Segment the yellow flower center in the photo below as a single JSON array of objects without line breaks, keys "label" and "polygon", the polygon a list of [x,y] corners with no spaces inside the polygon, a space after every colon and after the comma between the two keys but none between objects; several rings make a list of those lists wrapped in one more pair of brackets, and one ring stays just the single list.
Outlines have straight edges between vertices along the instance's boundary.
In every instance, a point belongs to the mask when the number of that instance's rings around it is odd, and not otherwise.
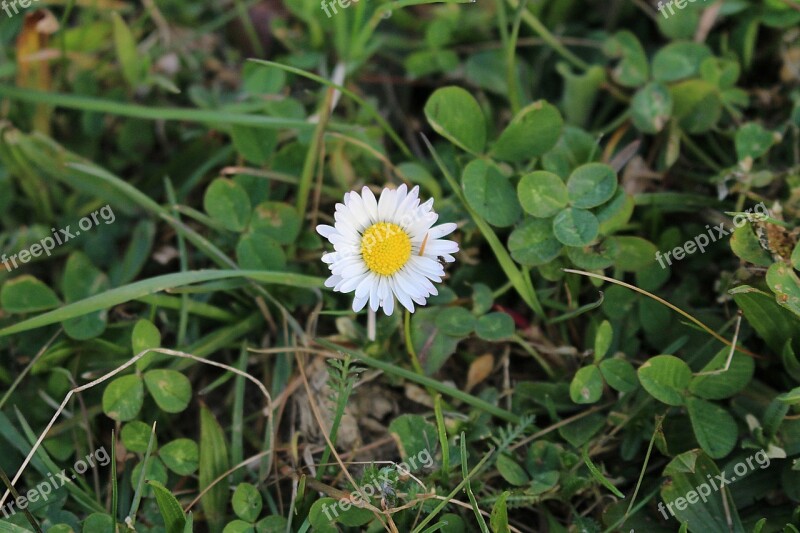
[{"label": "yellow flower center", "polygon": [[411,240],[407,233],[396,224],[383,222],[379,222],[369,227],[364,233],[361,240],[361,250],[362,256],[367,266],[371,271],[384,276],[392,275],[403,267],[411,256]]}]

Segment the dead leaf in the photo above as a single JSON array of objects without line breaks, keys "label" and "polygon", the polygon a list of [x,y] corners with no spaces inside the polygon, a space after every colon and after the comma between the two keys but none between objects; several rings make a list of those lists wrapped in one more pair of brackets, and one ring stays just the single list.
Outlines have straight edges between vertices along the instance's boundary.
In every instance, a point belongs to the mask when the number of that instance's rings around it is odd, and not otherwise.
[{"label": "dead leaf", "polygon": [[468,370],[467,381],[465,388],[465,392],[470,392],[475,386],[482,382],[492,373],[494,366],[494,356],[490,352],[479,357],[472,362]]}]

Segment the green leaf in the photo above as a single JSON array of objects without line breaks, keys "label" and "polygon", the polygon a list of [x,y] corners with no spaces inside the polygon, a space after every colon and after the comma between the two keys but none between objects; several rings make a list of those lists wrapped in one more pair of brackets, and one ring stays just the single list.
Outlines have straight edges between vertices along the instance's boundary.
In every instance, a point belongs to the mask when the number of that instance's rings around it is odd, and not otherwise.
[{"label": "green leaf", "polygon": [[[733,354],[730,365],[727,371],[716,374],[693,376],[689,389],[693,394],[704,399],[717,400],[728,398],[743,390],[751,381],[754,371],[755,364],[752,358],[737,351]],[[723,347],[715,356],[700,372],[706,372],[720,370],[724,368],[730,351],[730,347]]]},{"label": "green leaf", "polygon": [[428,121],[436,132],[464,150],[478,156],[483,152],[486,142],[486,122],[480,106],[473,96],[463,88],[452,86],[438,89],[432,94],[425,105],[424,112]]},{"label": "green leaf", "polygon": [[528,484],[530,480],[524,469],[512,458],[506,454],[500,454],[497,458],[496,467],[501,476],[509,483],[516,486],[522,486]]},{"label": "green leaf", "polygon": [[778,304],[794,313],[795,315],[800,316],[800,280],[791,267],[782,262],[778,262],[769,267],[766,277],[767,286],[775,293],[775,299]]},{"label": "green leaf", "polygon": [[570,383],[570,396],[573,402],[580,404],[591,404],[595,403],[601,398],[603,390],[603,379],[597,366],[593,365],[589,365],[578,370]]},{"label": "green leaf", "polygon": [[22,275],[6,282],[0,291],[0,304],[5,312],[13,314],[36,312],[51,309],[59,306],[60,302],[54,291],[41,281],[30,275]]},{"label": "green leaf", "polygon": [[743,161],[747,158],[756,159],[766,154],[776,141],[775,135],[761,126],[760,124],[750,122],[741,126],[736,130],[735,141],[735,145],[737,156],[739,161]]},{"label": "green leaf", "polygon": [[595,335],[594,348],[594,358],[595,362],[602,360],[607,354],[613,340],[613,329],[609,321],[605,320],[598,327]]},{"label": "green leaf", "polygon": [[236,247],[236,256],[241,267],[245,269],[254,270],[276,271],[285,270],[287,261],[285,252],[277,241],[271,237],[263,233],[246,233],[241,236]]},{"label": "green leaf", "polygon": [[196,442],[190,439],[184,438],[179,438],[164,445],[159,451],[159,455],[168,468],[179,475],[186,476],[193,474],[198,469],[199,463],[199,448]]},{"label": "green leaf", "polygon": [[[162,461],[157,457],[144,457],[147,462],[147,470],[144,476],[144,482],[155,481],[162,484],[167,483],[168,477],[168,473]],[[144,468],[144,460],[135,465],[131,474],[131,487],[136,490]],[[154,489],[143,484],[143,494],[149,497],[153,495]]]},{"label": "green leaf", "polygon": [[[134,327],[132,334],[132,344],[133,354],[137,355],[149,349],[161,347],[161,334],[157,327],[151,322],[145,319],[140,319]],[[138,370],[143,371],[150,363],[157,354],[151,352],[146,354],[135,363]]]},{"label": "green leaf", "polygon": [[91,513],[82,524],[82,533],[110,532],[114,531],[114,522],[112,516],[104,513]]},{"label": "green leaf", "polygon": [[222,530],[225,521],[229,490],[226,478],[216,483],[217,479],[228,471],[229,467],[227,446],[224,432],[212,413],[207,407],[201,405],[200,420],[200,448],[199,477],[198,490],[205,491],[201,499],[201,504],[205,512],[211,532]]},{"label": "green leaf", "polygon": [[411,340],[415,350],[419,353],[424,349],[427,353],[427,357],[423,365],[424,370],[427,375],[431,375],[438,371],[455,351],[460,338],[440,333],[436,324],[436,319],[441,311],[439,308],[432,307],[419,309],[412,316]]},{"label": "green leaf", "polygon": [[493,533],[510,533],[508,518],[508,513],[506,500],[510,495],[510,491],[504,491],[497,499],[494,504],[491,512],[490,521],[490,526]]},{"label": "green leaf", "polygon": [[704,133],[716,125],[722,114],[722,105],[718,90],[714,85],[702,80],[688,80],[674,85],[670,89],[674,103],[674,115],[678,120],[680,127],[686,132],[691,134]]},{"label": "green leaf", "polygon": [[118,12],[112,12],[112,18],[114,33],[114,41],[117,57],[120,63],[125,80],[130,86],[135,88],[143,79],[145,73],[143,67],[147,64],[143,62],[137,49],[136,42],[129,28]]},{"label": "green leaf", "polygon": [[651,358],[638,369],[639,380],[646,391],[656,399],[666,404],[675,406],[684,405],[684,396],[692,378],[691,368],[682,360],[671,355],[659,355]]},{"label": "green leaf", "polygon": [[637,272],[655,264],[655,255],[657,250],[654,244],[640,237],[628,236],[616,236],[608,239],[614,242],[618,249],[615,259],[615,266],[621,270],[629,272]]},{"label": "green leaf", "polygon": [[226,178],[217,178],[207,187],[204,198],[204,210],[227,230],[239,232],[245,229],[250,219],[251,209],[250,199],[245,189],[234,181]]},{"label": "green leaf", "polygon": [[189,403],[192,394],[191,385],[187,377],[178,371],[166,369],[158,369],[149,371],[144,374],[144,381],[149,391],[153,397],[157,405],[166,412],[171,413],[176,413],[184,411]]},{"label": "green leaf", "polygon": [[715,404],[693,396],[689,396],[686,401],[689,416],[695,436],[702,449],[712,458],[721,458],[726,456],[732,451],[736,444],[738,436],[738,429],[735,421],[727,410]]},{"label": "green leaf", "polygon": [[476,317],[466,309],[462,307],[449,307],[443,309],[437,316],[435,322],[437,327],[445,334],[457,337],[464,337],[470,334],[475,329],[476,323]]},{"label": "green leaf", "polygon": [[186,524],[186,519],[181,506],[171,491],[158,481],[149,479],[148,483],[153,489],[158,507],[164,521],[167,533],[182,533]]},{"label": "green leaf", "polygon": [[253,213],[251,224],[252,231],[257,235],[266,235],[281,244],[293,244],[300,232],[301,224],[301,219],[294,208],[284,203],[276,202],[264,202],[256,207]]},{"label": "green leaf", "polygon": [[608,385],[619,392],[630,392],[636,389],[638,385],[638,381],[636,372],[633,367],[627,360],[618,358],[604,359],[599,365],[600,371]]},{"label": "green leaf", "polygon": [[402,459],[404,460],[410,457],[415,457],[422,452],[426,451],[431,452],[430,447],[437,443],[438,439],[436,427],[432,424],[426,421],[424,417],[420,415],[410,414],[403,414],[394,419],[389,426],[389,432],[394,439],[398,447]]},{"label": "green leaf", "polygon": [[585,464],[594,478],[613,493],[613,494],[619,498],[624,499],[625,497],[602,473],[591,460],[587,453],[587,449],[585,446],[582,451],[582,457]]},{"label": "green leaf", "polygon": [[565,245],[575,247],[587,246],[597,237],[599,228],[599,223],[595,215],[588,210],[571,207],[561,211],[553,220],[552,226],[554,235],[559,241]]},{"label": "green leaf", "polygon": [[[66,302],[70,303],[105,292],[109,287],[109,281],[106,275],[94,266],[88,257],[83,252],[73,252],[67,261],[62,282],[64,296]],[[105,331],[107,319],[105,310],[65,321],[63,325],[66,333],[75,340],[86,340],[100,336]]]},{"label": "green leaf", "polygon": [[[132,452],[141,453],[146,453],[152,432],[152,428],[144,422],[133,420],[123,426],[120,435],[125,448]],[[157,444],[154,444],[153,450],[157,449]]]},{"label": "green leaf", "polygon": [[782,353],[786,343],[793,340],[800,325],[800,320],[797,316],[778,305],[773,297],[762,291],[746,285],[742,285],[728,292],[733,296],[734,300],[743,312],[746,320],[775,353]]},{"label": "green leaf", "polygon": [[670,119],[673,109],[673,102],[672,97],[667,87],[657,82],[652,82],[637,91],[631,102],[631,118],[635,127],[644,133],[654,134],[660,132]]},{"label": "green leaf", "polygon": [[693,77],[699,74],[701,65],[705,59],[712,56],[712,52],[706,45],[692,42],[674,42],[660,49],[653,58],[653,77],[656,81],[667,83]]},{"label": "green leaf", "polygon": [[524,266],[538,266],[548,263],[557,257],[563,248],[562,244],[554,237],[552,220],[527,218],[522,224],[513,230],[509,237],[508,248],[513,259]]},{"label": "green leaf", "polygon": [[249,483],[240,483],[235,490],[232,499],[232,506],[235,514],[244,521],[251,522],[255,522],[260,514],[263,505],[262,498],[257,488],[253,485]]},{"label": "green leaf", "polygon": [[523,176],[518,183],[517,192],[521,205],[525,212],[537,218],[548,218],[555,215],[566,206],[569,200],[569,194],[566,186],[561,178],[556,174],[546,171],[536,171]]},{"label": "green leaf", "polygon": [[616,174],[610,166],[602,163],[589,163],[579,167],[573,171],[567,182],[570,203],[575,207],[588,209],[599,206],[612,198],[617,188],[617,179]]},{"label": "green leaf", "polygon": [[557,108],[543,100],[531,104],[520,110],[501,134],[491,150],[491,156],[501,160],[511,162],[523,162],[542,155],[554,147],[560,136],[563,125],[563,120]]},{"label": "green leaf", "polygon": [[776,398],[780,401],[786,404],[792,405],[795,404],[800,403],[800,387],[796,387],[790,391],[780,395]]},{"label": "green leaf", "polygon": [[115,379],[108,385],[104,391],[102,399],[102,405],[104,413],[111,418],[118,421],[129,421],[136,417],[143,405],[144,389],[142,381],[138,375],[127,375]]},{"label": "green leaf", "polygon": [[273,153],[278,143],[278,132],[274,130],[266,131],[260,128],[250,126],[234,125],[231,130],[233,143],[238,153],[248,161],[257,165],[261,165],[265,164]]},{"label": "green leaf", "polygon": [[749,223],[745,223],[744,225],[735,229],[730,241],[730,245],[733,252],[741,259],[762,267],[768,267],[772,265],[773,261],[769,253],[763,248]]},{"label": "green leaf", "polygon": [[623,58],[612,71],[612,77],[621,85],[627,87],[637,87],[645,84],[649,76],[649,64],[644,49],[635,35],[627,30],[617,32],[613,37],[606,40],[602,47],[607,56]]},{"label": "green leaf", "polygon": [[463,171],[462,179],[464,194],[469,205],[483,218],[491,224],[500,227],[510,226],[518,219],[521,213],[520,205],[513,187],[507,177],[503,175],[499,167],[492,163],[479,159],[470,162]]},{"label": "green leaf", "polygon": [[[743,527],[729,490],[712,490],[712,483],[720,473],[715,463],[702,450],[694,449],[683,453],[674,458],[666,467],[663,475],[669,478],[661,487],[661,496],[664,502],[680,522],[689,522],[692,526],[692,531],[701,531],[705,533],[729,533],[731,529],[727,522],[727,516],[731,516],[734,531],[746,531]],[[727,504],[723,503],[722,498],[728,498]],[[700,494],[705,494],[701,499]]]},{"label": "green leaf", "polygon": [[489,341],[499,341],[506,340],[512,337],[515,331],[515,324],[513,318],[506,313],[500,312],[491,312],[479,318],[475,330],[477,335],[482,339]]}]

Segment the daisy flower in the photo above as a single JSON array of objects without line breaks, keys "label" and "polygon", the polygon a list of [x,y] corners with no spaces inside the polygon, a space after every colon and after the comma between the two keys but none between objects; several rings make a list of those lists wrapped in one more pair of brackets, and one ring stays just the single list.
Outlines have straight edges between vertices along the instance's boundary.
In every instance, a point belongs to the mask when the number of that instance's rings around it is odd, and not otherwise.
[{"label": "daisy flower", "polygon": [[395,297],[409,312],[414,312],[414,304],[425,305],[427,297],[438,294],[433,282],[442,282],[444,271],[440,258],[447,262],[455,261],[453,254],[459,250],[457,242],[441,239],[456,230],[456,224],[450,223],[433,226],[439,217],[433,210],[433,198],[420,205],[418,185],[409,192],[405,184],[394,190],[384,188],[378,201],[368,187],[364,186],[360,194],[354,191],[344,194],[344,202],[336,205],[335,226],[317,225],[317,232],[333,244],[334,251],[323,255],[322,259],[328,266],[332,274],[324,284],[337,292],[348,293],[354,292],[353,311],[360,311],[368,302],[371,311],[376,312],[380,306],[387,315],[392,315],[395,305]]}]

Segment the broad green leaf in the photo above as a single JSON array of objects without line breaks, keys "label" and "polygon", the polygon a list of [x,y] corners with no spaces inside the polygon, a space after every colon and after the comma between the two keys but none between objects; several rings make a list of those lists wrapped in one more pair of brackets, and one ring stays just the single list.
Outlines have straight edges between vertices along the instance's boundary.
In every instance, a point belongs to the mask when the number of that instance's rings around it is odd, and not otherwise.
[{"label": "broad green leaf", "polygon": [[241,267],[245,269],[252,270],[278,271],[286,269],[286,255],[284,251],[275,239],[263,233],[246,233],[241,236],[236,247],[236,256]]},{"label": "broad green leaf", "polygon": [[42,282],[30,275],[22,275],[6,282],[0,291],[0,304],[5,312],[13,314],[34,312],[46,310],[59,306],[60,302],[54,291]]},{"label": "broad green leaf", "polygon": [[499,341],[506,340],[513,336],[515,331],[515,324],[513,318],[506,313],[500,312],[491,312],[479,318],[475,328],[476,334],[482,339],[489,341]]},{"label": "broad green leaf", "polygon": [[630,236],[616,236],[608,238],[617,245],[617,253],[615,257],[615,266],[624,271],[633,272],[637,272],[647,267],[655,264],[655,260],[657,250],[654,244],[640,237]]},{"label": "broad green leaf", "polygon": [[712,52],[706,45],[692,42],[674,42],[660,49],[653,58],[653,77],[656,81],[668,83],[692,77],[699,74],[701,65],[705,59],[712,56]]},{"label": "broad green leaf", "polygon": [[295,209],[287,204],[278,202],[264,202],[255,208],[251,221],[251,230],[256,236],[261,235],[266,235],[281,244],[293,244],[299,234],[301,226],[301,220]]},{"label": "broad green leaf", "polygon": [[516,222],[521,213],[520,205],[515,191],[508,178],[504,176],[498,166],[479,158],[469,163],[463,171],[462,179],[464,194],[469,205],[483,218],[491,224],[500,227],[510,226]]},{"label": "broad green leaf", "polygon": [[111,12],[114,31],[114,40],[117,57],[120,63],[124,77],[128,84],[134,88],[143,81],[143,76],[145,73],[143,67],[146,63],[143,62],[142,56],[138,53],[136,42],[129,28],[118,12]]},{"label": "broad green leaf", "polygon": [[687,407],[693,430],[698,442],[706,453],[713,458],[722,458],[728,455],[735,447],[738,437],[738,429],[736,422],[726,409],[707,401],[690,395],[686,400]]},{"label": "broad green leaf", "polygon": [[[67,260],[62,281],[63,292],[66,303],[72,303],[105,292],[109,287],[109,281],[106,275],[94,266],[88,257],[83,252],[74,252]],[[100,336],[106,330],[107,314],[104,310],[68,320],[63,323],[65,331],[70,337],[76,340],[86,340]]]},{"label": "broad green leaf", "polygon": [[[674,458],[663,471],[668,480],[662,484],[661,494],[664,504],[664,512],[668,517],[672,511],[678,521],[691,523],[693,532],[700,531],[704,533],[729,533],[731,529],[727,522],[727,516],[731,516],[734,531],[746,531],[742,525],[735,505],[729,490],[719,490],[718,484],[712,486],[720,472],[713,460],[700,449],[695,449],[683,453]],[[722,497],[728,498],[727,505],[723,503]],[[717,491],[712,487],[717,485]]]},{"label": "broad green leaf", "polygon": [[750,122],[741,126],[736,130],[735,143],[736,153],[739,161],[743,161],[747,158],[754,160],[766,154],[776,141],[776,136],[759,124]]},{"label": "broad green leaf", "polygon": [[594,214],[587,210],[573,207],[562,210],[553,220],[552,226],[555,237],[563,244],[567,246],[578,247],[587,246],[597,237],[599,228],[599,222]]},{"label": "broad green leaf", "polygon": [[567,186],[570,203],[575,207],[588,209],[599,206],[611,199],[616,191],[617,187],[617,175],[611,167],[602,163],[588,163],[574,170],[567,181]]},{"label": "broad green leaf", "polygon": [[260,514],[263,505],[262,498],[257,488],[253,485],[249,483],[240,483],[235,490],[232,499],[232,505],[234,513],[243,520],[249,522],[255,522]]},{"label": "broad green leaf", "polygon": [[509,483],[515,486],[522,486],[527,484],[531,481],[525,471],[516,460],[506,454],[500,454],[497,458],[496,467],[501,476]]},{"label": "broad green leaf", "polygon": [[180,475],[185,476],[191,475],[198,469],[199,461],[199,448],[196,442],[190,439],[184,438],[179,438],[164,445],[159,451],[159,456],[168,468],[172,471]]},{"label": "broad green leaf", "polygon": [[530,160],[547,152],[555,145],[560,136],[563,125],[563,120],[557,108],[542,99],[525,107],[516,115],[501,134],[492,148],[491,155],[500,160],[511,162],[521,162]]},{"label": "broad green leaf", "polygon": [[730,241],[730,245],[733,252],[741,259],[762,267],[768,267],[772,265],[773,261],[769,254],[761,245],[750,224],[746,222],[744,225],[735,229]]},{"label": "broad green leaf", "polygon": [[537,266],[545,264],[556,258],[564,247],[555,237],[552,227],[552,221],[545,219],[526,218],[523,223],[511,232],[508,242],[508,249],[513,259],[520,264],[527,266]]},{"label": "broad green leaf", "polygon": [[492,533],[510,533],[507,505],[506,501],[510,494],[510,491],[504,491],[497,499],[494,504],[491,512],[490,521],[490,526],[492,530]]},{"label": "broad green leaf", "polygon": [[601,398],[603,390],[603,378],[597,366],[593,365],[589,365],[578,370],[570,383],[570,396],[573,402],[580,404],[590,404],[595,403]]},{"label": "broad green leaf", "polygon": [[166,533],[182,533],[186,524],[186,519],[182,508],[172,492],[157,480],[149,480],[148,483],[153,489],[158,507],[166,527]]},{"label": "broad green leaf", "polygon": [[103,513],[91,513],[82,524],[82,533],[87,533],[110,532],[114,530],[114,523],[113,519],[110,515]]},{"label": "broad green leaf", "polygon": [[546,171],[536,171],[523,176],[518,183],[517,192],[521,205],[525,212],[537,218],[548,218],[554,216],[567,205],[569,198],[568,190],[562,179],[556,174]]},{"label": "broad green leaf", "polygon": [[722,114],[722,105],[718,90],[714,85],[702,80],[688,80],[674,85],[670,89],[674,105],[674,115],[678,120],[680,127],[686,132],[691,134],[704,133],[716,125]]},{"label": "broad green leaf", "polygon": [[644,49],[635,35],[626,29],[618,32],[603,43],[603,49],[606,55],[622,59],[612,71],[612,76],[619,84],[628,87],[637,87],[645,84],[649,76],[649,64]]},{"label": "broad green leaf", "polygon": [[278,140],[278,131],[266,131],[260,128],[240,125],[233,125],[231,132],[233,143],[238,153],[247,160],[257,165],[262,165],[267,162],[277,146]]},{"label": "broad green leaf", "polygon": [[227,445],[224,432],[211,411],[206,406],[201,406],[200,413],[200,453],[198,489],[205,492],[200,500],[211,531],[221,531],[225,521],[227,504],[229,498],[228,481],[224,479],[217,483],[216,480],[226,472],[229,468]]},{"label": "broad green leaf", "polygon": [[188,378],[178,371],[166,369],[157,369],[148,371],[144,375],[144,381],[150,393],[158,406],[167,413],[176,413],[181,412],[186,409],[191,399],[192,389]]},{"label": "broad green leaf", "polygon": [[774,297],[762,291],[746,285],[743,285],[729,291],[737,304],[742,310],[747,321],[772,350],[776,354],[781,354],[787,342],[793,341],[800,326],[800,319],[794,314],[777,304]]},{"label": "broad green leaf", "polygon": [[778,262],[769,267],[766,277],[767,286],[775,293],[775,299],[778,304],[794,313],[795,315],[800,316],[800,279],[791,267],[782,262]]},{"label": "broad green leaf", "polygon": [[[750,382],[753,375],[755,364],[752,358],[737,351],[735,351],[729,367],[727,371],[716,374],[694,376],[689,387],[690,392],[699,397],[711,400],[718,400],[728,398],[743,390]],[[730,351],[730,347],[723,347],[715,356],[701,371],[700,373],[720,370],[724,368]]]},{"label": "broad green leaf", "polygon": [[[127,450],[138,453],[146,453],[152,432],[152,428],[147,424],[140,421],[134,420],[123,425],[120,435],[122,442]],[[157,444],[154,444],[153,451],[157,450]]]},{"label": "broad green leaf", "polygon": [[442,333],[457,337],[463,337],[468,335],[474,331],[476,323],[476,317],[465,308],[457,306],[445,308],[437,315],[435,323]]},{"label": "broad green leaf", "polygon": [[[149,349],[161,347],[161,334],[157,327],[151,322],[145,319],[139,319],[133,329],[131,342],[134,355],[137,355]],[[150,352],[137,361],[136,365],[138,370],[143,371],[150,363],[157,354]]]},{"label": "broad green leaf", "polygon": [[602,361],[599,366],[601,372],[603,377],[610,387],[620,392],[630,392],[636,389],[638,385],[638,381],[636,372],[631,364],[626,360],[618,358],[610,358]]},{"label": "broad green leaf", "polygon": [[432,454],[430,447],[437,443],[438,439],[436,427],[432,424],[426,421],[421,415],[409,414],[405,414],[399,416],[392,421],[388,428],[398,447],[402,459],[405,460],[411,457],[415,457],[422,452],[427,451]]},{"label": "broad green leaf", "polygon": [[605,319],[598,327],[595,334],[594,347],[594,360],[597,362],[603,359],[607,355],[613,340],[613,329],[610,323]]},{"label": "broad green leaf", "polygon": [[438,89],[431,95],[426,104],[424,110],[427,119],[435,131],[457,146],[477,156],[483,152],[486,142],[486,122],[480,106],[473,96],[463,88],[451,86]]},{"label": "broad green leaf", "polygon": [[142,407],[144,394],[144,388],[141,378],[137,375],[127,375],[115,379],[108,384],[103,393],[102,404],[103,410],[107,416],[118,421],[129,421],[136,417]]},{"label": "broad green leaf", "polygon": [[207,187],[204,198],[204,210],[227,230],[239,232],[245,229],[250,219],[251,211],[250,199],[245,189],[234,181],[226,178],[217,178]]},{"label": "broad green leaf", "polygon": [[638,377],[644,389],[651,395],[658,400],[669,405],[678,406],[684,404],[684,398],[692,378],[691,368],[682,360],[671,355],[659,355],[651,358],[638,369]]},{"label": "broad green leaf", "polygon": [[671,116],[673,108],[672,97],[667,87],[657,82],[652,82],[637,91],[631,102],[631,118],[635,127],[643,133],[655,134],[661,131],[667,123]]}]

